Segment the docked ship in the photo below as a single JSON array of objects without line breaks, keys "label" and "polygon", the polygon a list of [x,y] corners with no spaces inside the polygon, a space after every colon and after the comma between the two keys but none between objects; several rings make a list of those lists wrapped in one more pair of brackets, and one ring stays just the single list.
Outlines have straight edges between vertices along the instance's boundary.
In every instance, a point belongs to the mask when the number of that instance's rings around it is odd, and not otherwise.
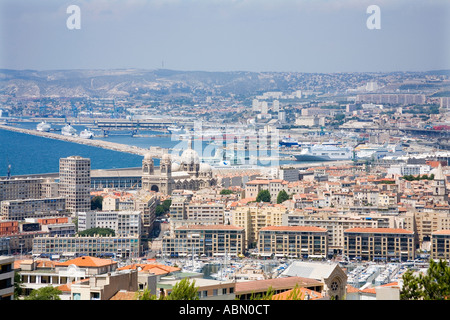
[{"label": "docked ship", "polygon": [[168,130],[170,133],[177,134],[181,133],[183,130],[183,128],[175,125],[172,125],[168,127]]},{"label": "docked ship", "polygon": [[296,140],[290,137],[284,137],[284,138],[280,140],[279,144],[282,146],[290,147],[299,145],[299,142]]},{"label": "docked ship", "polygon": [[349,160],[353,159],[353,152],[352,148],[348,147],[332,145],[313,145],[302,148],[302,151],[298,154],[293,155],[297,161],[328,161],[345,160]]},{"label": "docked ship", "polygon": [[95,134],[91,131],[87,129],[84,129],[84,130],[80,132],[80,137],[86,139],[93,139],[94,135]]},{"label": "docked ship", "polygon": [[51,130],[51,126],[50,124],[45,122],[44,120],[43,122],[39,123],[36,128],[38,130],[36,131],[45,132],[49,132]]},{"label": "docked ship", "polygon": [[71,125],[67,124],[61,130],[61,134],[67,136],[76,136],[76,129],[74,129]]}]

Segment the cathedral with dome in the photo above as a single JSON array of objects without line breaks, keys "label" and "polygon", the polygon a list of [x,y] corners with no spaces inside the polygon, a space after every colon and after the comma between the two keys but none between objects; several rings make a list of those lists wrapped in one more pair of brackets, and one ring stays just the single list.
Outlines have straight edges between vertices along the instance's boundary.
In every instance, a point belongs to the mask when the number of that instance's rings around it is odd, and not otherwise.
[{"label": "cathedral with dome", "polygon": [[182,154],[179,161],[172,160],[170,154],[164,154],[161,159],[159,169],[155,168],[153,159],[150,153],[145,155],[142,164],[142,188],[145,190],[160,192],[170,195],[172,191],[182,189],[195,191],[206,187],[215,186],[217,182],[213,175],[212,167],[206,163],[201,163],[197,152],[192,147],[192,142],[190,142],[188,147]]}]

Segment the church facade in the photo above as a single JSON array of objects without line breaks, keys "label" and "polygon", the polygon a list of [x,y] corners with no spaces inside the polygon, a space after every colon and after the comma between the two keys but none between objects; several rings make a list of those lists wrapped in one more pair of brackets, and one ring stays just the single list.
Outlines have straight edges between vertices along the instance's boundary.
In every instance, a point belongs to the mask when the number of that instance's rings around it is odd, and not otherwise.
[{"label": "church facade", "polygon": [[210,165],[206,163],[201,163],[197,152],[190,146],[181,155],[179,162],[172,160],[170,154],[164,154],[160,162],[160,167],[155,169],[153,157],[149,154],[145,155],[142,164],[142,189],[163,193],[169,195],[175,190],[182,189],[195,191],[207,187],[215,186],[218,181],[214,178],[212,169]]}]

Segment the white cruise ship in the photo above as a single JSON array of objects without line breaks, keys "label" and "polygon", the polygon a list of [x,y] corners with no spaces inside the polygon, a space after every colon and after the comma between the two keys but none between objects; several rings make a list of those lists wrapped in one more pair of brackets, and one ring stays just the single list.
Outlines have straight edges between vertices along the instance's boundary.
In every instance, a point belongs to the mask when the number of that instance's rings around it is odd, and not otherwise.
[{"label": "white cruise ship", "polygon": [[39,123],[36,128],[38,130],[36,131],[45,132],[49,132],[51,128],[51,125],[50,124],[45,122],[44,120],[43,122]]},{"label": "white cruise ship", "polygon": [[91,131],[87,129],[84,129],[84,130],[80,132],[80,137],[86,139],[93,139],[94,135],[95,134]]},{"label": "white cruise ship", "polygon": [[61,129],[61,133],[62,135],[71,136],[76,136],[76,129],[74,129],[71,125],[67,124]]},{"label": "white cruise ship", "polygon": [[300,153],[294,155],[297,161],[323,161],[346,160],[351,160],[353,157],[353,149],[349,147],[338,146],[332,145],[311,145],[313,146],[304,147]]},{"label": "white cruise ship", "polygon": [[172,125],[168,127],[168,131],[171,133],[177,134],[182,132],[183,130],[183,128],[175,125]]}]

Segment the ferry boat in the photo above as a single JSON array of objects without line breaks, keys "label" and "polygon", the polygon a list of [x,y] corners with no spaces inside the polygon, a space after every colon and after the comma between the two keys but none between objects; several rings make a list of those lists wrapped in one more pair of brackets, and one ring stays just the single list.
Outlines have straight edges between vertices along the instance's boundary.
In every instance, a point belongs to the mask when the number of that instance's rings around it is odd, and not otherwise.
[{"label": "ferry boat", "polygon": [[49,132],[51,128],[51,125],[50,124],[45,122],[44,120],[43,122],[39,123],[36,128],[38,130],[36,131],[45,132]]},{"label": "ferry boat", "polygon": [[351,160],[353,157],[353,152],[352,148],[348,147],[332,145],[313,145],[302,148],[302,151],[298,154],[293,155],[297,161],[323,161],[346,160]]},{"label": "ferry boat", "polygon": [[279,142],[280,146],[283,146],[290,147],[299,145],[299,142],[296,140],[290,137],[285,137]]},{"label": "ferry boat", "polygon": [[93,139],[94,135],[95,134],[91,131],[87,129],[84,129],[84,130],[80,132],[80,137],[86,139]]},{"label": "ferry boat", "polygon": [[67,136],[76,136],[76,129],[74,129],[71,125],[67,124],[61,130],[61,134]]},{"label": "ferry boat", "polygon": [[183,131],[183,128],[175,125],[172,125],[168,127],[168,131],[171,133],[179,133]]}]

